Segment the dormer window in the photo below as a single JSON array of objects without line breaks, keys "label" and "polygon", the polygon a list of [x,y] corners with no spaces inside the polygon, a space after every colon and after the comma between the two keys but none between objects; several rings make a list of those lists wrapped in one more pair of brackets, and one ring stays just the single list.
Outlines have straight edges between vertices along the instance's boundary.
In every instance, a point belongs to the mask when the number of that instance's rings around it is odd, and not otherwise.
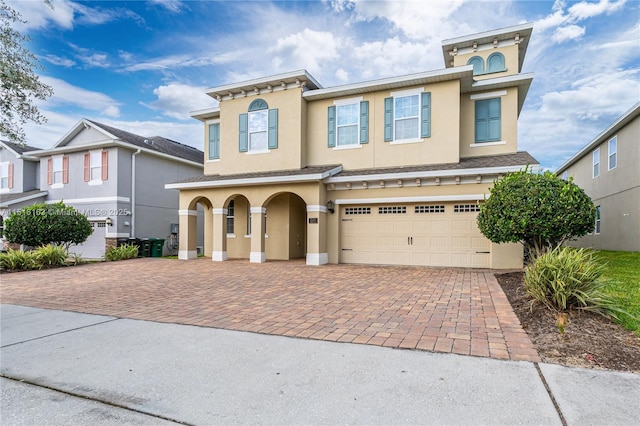
[{"label": "dormer window", "polygon": [[479,75],[484,73],[484,59],[478,56],[473,56],[475,57],[472,57],[468,60],[467,65],[473,65],[473,75]]},{"label": "dormer window", "polygon": [[278,124],[278,109],[268,109],[268,104],[263,99],[255,99],[249,106],[247,113],[240,114],[239,119],[239,151],[250,153],[264,153],[277,148]]},{"label": "dormer window", "polygon": [[501,72],[506,71],[505,64],[505,59],[503,53],[495,52],[490,55],[487,59],[487,73]]}]

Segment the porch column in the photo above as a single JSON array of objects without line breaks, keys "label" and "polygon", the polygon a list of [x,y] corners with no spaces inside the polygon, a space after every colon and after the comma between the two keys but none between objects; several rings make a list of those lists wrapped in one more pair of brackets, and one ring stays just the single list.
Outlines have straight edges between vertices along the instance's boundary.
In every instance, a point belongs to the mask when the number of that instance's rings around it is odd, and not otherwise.
[{"label": "porch column", "polygon": [[227,208],[212,208],[213,219],[212,234],[213,243],[212,260],[215,261],[225,261],[228,259],[226,242],[227,244],[226,234]]},{"label": "porch column", "polygon": [[265,219],[266,207],[250,207],[251,217],[251,240],[250,263],[263,263],[266,261],[265,244]]},{"label": "porch column", "polygon": [[326,206],[320,205],[307,205],[307,242],[306,265],[322,265],[328,263],[328,257],[326,239],[327,217],[328,211]]},{"label": "porch column", "polygon": [[197,210],[179,210],[179,227],[180,225],[178,259],[182,260],[197,259]]}]

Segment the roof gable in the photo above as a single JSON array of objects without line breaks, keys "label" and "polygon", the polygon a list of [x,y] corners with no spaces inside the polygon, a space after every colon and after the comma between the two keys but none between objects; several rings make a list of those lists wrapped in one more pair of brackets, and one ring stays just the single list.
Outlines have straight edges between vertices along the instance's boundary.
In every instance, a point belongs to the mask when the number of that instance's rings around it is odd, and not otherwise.
[{"label": "roof gable", "polygon": [[0,145],[9,151],[13,153],[17,158],[26,152],[39,150],[39,148],[34,147],[24,144],[25,145],[2,140],[0,140]]}]

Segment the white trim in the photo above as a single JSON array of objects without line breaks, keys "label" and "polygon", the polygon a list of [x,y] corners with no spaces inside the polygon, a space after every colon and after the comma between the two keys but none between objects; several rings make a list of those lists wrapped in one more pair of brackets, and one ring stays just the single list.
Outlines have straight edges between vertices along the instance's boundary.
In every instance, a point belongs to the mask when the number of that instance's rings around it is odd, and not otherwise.
[{"label": "white trim", "polygon": [[265,252],[250,252],[250,263],[265,263],[266,260],[266,256]]},{"label": "white trim", "polygon": [[[608,169],[606,170],[610,171],[616,169],[618,161],[617,160],[618,156],[617,155],[617,134],[616,134],[608,140],[607,145],[607,165]],[[616,163],[614,167],[611,167],[611,159],[612,155],[611,150],[611,142],[614,141],[615,139],[616,145],[616,149],[614,154],[616,157]]]},{"label": "white trim", "polygon": [[113,233],[105,232],[105,238],[121,238],[130,237],[130,234],[128,233]]},{"label": "white trim", "polygon": [[309,213],[315,212],[326,213],[328,212],[327,207],[323,205],[307,205],[306,210]]},{"label": "white trim", "polygon": [[178,259],[182,260],[186,260],[197,259],[198,255],[198,254],[197,250],[179,250],[178,253]]},{"label": "white trim", "polygon": [[248,151],[244,154],[247,155],[251,155],[264,154],[272,152],[268,149],[267,150],[253,151]]},{"label": "white trim", "polygon": [[306,265],[316,266],[323,265],[328,263],[328,253],[307,253],[306,258]]},{"label": "white trim", "polygon": [[213,208],[212,210],[212,214],[215,215],[227,215],[228,213],[228,209],[226,208]]},{"label": "white trim", "polygon": [[292,183],[314,181],[318,181],[332,176],[342,171],[342,166],[339,166],[326,172],[306,175],[292,175],[257,178],[246,178],[222,180],[218,181],[181,183],[165,184],[165,189],[178,189],[201,188],[240,186],[249,185],[262,185],[276,183]]},{"label": "white trim", "polygon": [[406,144],[423,143],[425,139],[419,138],[414,138],[410,139],[404,139],[394,140],[388,143],[391,145],[401,145]]},{"label": "white trim", "polygon": [[470,100],[478,100],[487,99],[505,96],[507,95],[507,90],[499,90],[501,91],[496,91],[484,93],[470,95]]},{"label": "white trim", "polygon": [[109,197],[103,197],[85,198],[69,199],[49,200],[45,203],[49,204],[57,203],[62,201],[66,204],[75,204],[94,203],[117,202],[130,202],[130,199],[128,197],[114,196]]},{"label": "white trim", "polygon": [[409,96],[418,95],[424,92],[424,87],[420,87],[422,88],[416,88],[398,91],[396,91],[390,92],[390,96],[395,98],[396,97],[404,97]]},{"label": "white trim", "polygon": [[335,100],[333,101],[333,105],[338,106],[349,105],[358,103],[363,101],[363,96],[358,96],[360,97],[356,97],[345,99]]},{"label": "white trim", "polygon": [[228,260],[228,255],[227,251],[213,251],[212,254],[212,261],[224,261]]},{"label": "white trim", "polygon": [[343,150],[358,149],[362,148],[362,144],[358,143],[357,144],[353,144],[336,146],[333,149],[334,151],[339,150]]},{"label": "white trim", "polygon": [[204,162],[208,163],[214,163],[222,161],[218,158],[219,159],[209,159]]},{"label": "white trim", "polygon": [[93,186],[102,185],[103,183],[103,181],[101,180],[92,180],[88,182],[88,185]]},{"label": "white trim", "polygon": [[469,147],[472,148],[476,148],[485,146],[489,146],[506,145],[507,142],[505,141],[497,141],[493,142],[479,142],[471,144],[469,144]]},{"label": "white trim", "polygon": [[253,214],[265,214],[266,212],[266,208],[264,207],[250,207],[250,213]]},{"label": "white trim", "polygon": [[428,202],[455,201],[474,201],[485,200],[490,194],[468,194],[466,195],[452,195],[430,196],[402,197],[376,198],[350,199],[339,199],[335,200],[336,205],[361,204],[372,204],[395,203],[405,203]]},{"label": "white trim", "polygon": [[227,233],[226,236],[228,238],[236,238],[236,234],[234,233]]},{"label": "white trim", "polygon": [[51,185],[51,188],[54,189],[59,189],[64,188],[64,184],[62,183],[55,183]]},{"label": "white trim", "polygon": [[[519,165],[517,166],[509,166],[466,169],[442,170],[413,172],[359,175],[326,178],[325,183],[335,183],[369,181],[392,180],[438,177],[453,177],[457,176],[503,174],[509,172],[516,172],[524,169],[527,165]],[[530,164],[530,170],[537,171],[540,167],[532,167]]]},{"label": "white trim", "polygon": [[184,210],[180,209],[182,210],[178,210],[178,215],[181,216],[197,216],[197,210]]}]

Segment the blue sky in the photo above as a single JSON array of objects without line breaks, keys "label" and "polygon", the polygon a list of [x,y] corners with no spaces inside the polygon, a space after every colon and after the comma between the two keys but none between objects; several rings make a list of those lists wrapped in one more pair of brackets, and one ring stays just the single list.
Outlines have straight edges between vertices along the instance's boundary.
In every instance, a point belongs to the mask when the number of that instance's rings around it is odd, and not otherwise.
[{"label": "blue sky", "polygon": [[206,88],[305,68],[325,87],[444,68],[441,46],[442,40],[532,21],[534,28],[523,71],[536,74],[519,120],[519,149],[529,151],[546,168],[554,170],[640,99],[640,4],[639,0],[551,1],[483,1],[479,0],[419,1],[176,1],[86,1],[52,0],[53,10],[40,0],[9,1],[28,23],[19,29],[32,37],[29,47],[46,69],[38,72],[42,80],[54,88],[54,95],[38,106],[50,121],[44,125],[26,125],[28,144],[38,147],[51,147],[83,117],[146,136],[160,135],[203,149],[203,128],[188,112],[217,105],[204,92]]}]

